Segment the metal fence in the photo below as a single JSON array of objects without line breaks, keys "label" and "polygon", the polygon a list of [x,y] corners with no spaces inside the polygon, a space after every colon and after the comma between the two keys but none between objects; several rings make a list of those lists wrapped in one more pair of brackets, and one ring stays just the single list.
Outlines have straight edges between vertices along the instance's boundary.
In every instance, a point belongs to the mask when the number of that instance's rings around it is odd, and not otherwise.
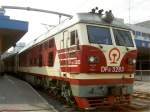
[{"label": "metal fence", "polygon": [[136,70],[135,79],[135,80],[142,81],[150,81],[150,70]]}]

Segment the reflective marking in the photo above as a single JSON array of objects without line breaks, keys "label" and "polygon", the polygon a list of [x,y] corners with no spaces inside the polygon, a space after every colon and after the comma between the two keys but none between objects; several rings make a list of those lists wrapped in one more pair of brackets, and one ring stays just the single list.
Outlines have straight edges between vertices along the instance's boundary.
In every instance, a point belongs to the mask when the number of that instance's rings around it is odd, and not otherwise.
[{"label": "reflective marking", "polygon": [[75,58],[71,58],[59,59],[62,60],[72,60],[77,59],[76,56]]},{"label": "reflective marking", "polygon": [[69,53],[80,51],[81,50],[71,50],[73,51],[68,51],[67,53],[67,51],[59,53],[58,52],[59,55]]},{"label": "reflective marking", "polygon": [[78,67],[78,65],[62,65],[64,66],[60,66],[63,67]]}]

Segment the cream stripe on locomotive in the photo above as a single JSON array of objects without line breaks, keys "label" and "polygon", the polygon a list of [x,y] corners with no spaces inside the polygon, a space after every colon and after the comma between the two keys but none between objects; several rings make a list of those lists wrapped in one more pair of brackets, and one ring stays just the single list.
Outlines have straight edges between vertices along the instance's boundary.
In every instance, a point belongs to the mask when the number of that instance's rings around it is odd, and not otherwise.
[{"label": "cream stripe on locomotive", "polygon": [[[42,75],[53,76],[68,78],[77,79],[115,79],[130,78],[134,78],[134,74],[129,74],[125,73],[117,74],[118,73],[114,74],[115,73],[111,74],[107,74],[103,73],[105,74],[101,73],[102,74],[96,73],[98,74],[94,73],[87,74],[85,73],[74,74],[72,73],[73,74],[62,72],[59,71],[61,70],[54,69],[51,67],[20,67],[19,70],[20,72],[24,72],[38,74]],[[66,74],[66,76],[64,77],[63,74]]]}]

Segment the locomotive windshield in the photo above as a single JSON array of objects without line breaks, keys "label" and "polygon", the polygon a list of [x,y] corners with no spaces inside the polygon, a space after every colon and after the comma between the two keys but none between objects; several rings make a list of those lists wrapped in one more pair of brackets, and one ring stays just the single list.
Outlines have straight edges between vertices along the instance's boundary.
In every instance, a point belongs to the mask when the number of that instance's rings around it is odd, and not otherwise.
[{"label": "locomotive windshield", "polygon": [[110,33],[110,29],[105,27],[101,27],[93,26],[88,25],[87,27],[89,40],[90,43],[101,44],[103,44],[112,45],[111,34]]},{"label": "locomotive windshield", "polygon": [[116,41],[116,45],[122,46],[133,47],[134,46],[133,43],[131,36],[131,33],[128,31],[122,30],[118,29],[120,30],[116,29],[113,29],[115,41]]}]

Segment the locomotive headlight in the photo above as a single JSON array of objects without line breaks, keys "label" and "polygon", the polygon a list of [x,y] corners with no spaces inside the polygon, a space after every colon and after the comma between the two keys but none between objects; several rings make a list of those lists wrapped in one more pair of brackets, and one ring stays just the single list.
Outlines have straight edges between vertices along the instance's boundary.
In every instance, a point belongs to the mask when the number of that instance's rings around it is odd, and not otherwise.
[{"label": "locomotive headlight", "polygon": [[133,65],[137,64],[136,63],[136,59],[130,58],[129,57],[128,64]]},{"label": "locomotive headlight", "polygon": [[134,59],[132,60],[133,64],[136,64],[136,59]]},{"label": "locomotive headlight", "polygon": [[91,63],[98,63],[98,57],[94,56],[89,56],[88,58],[88,62]]}]

